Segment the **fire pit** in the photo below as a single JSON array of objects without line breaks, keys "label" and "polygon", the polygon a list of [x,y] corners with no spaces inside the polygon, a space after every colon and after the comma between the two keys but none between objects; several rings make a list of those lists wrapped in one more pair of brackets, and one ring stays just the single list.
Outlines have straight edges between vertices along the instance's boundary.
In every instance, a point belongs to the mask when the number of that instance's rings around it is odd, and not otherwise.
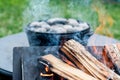
[{"label": "fire pit", "polygon": [[[82,45],[81,48],[77,42],[78,45],[77,46],[75,42],[75,46],[67,45],[65,49],[64,45],[65,47],[65,43],[61,48],[61,49],[67,56],[63,55],[66,57],[61,57],[61,51],[59,55],[58,52],[58,46],[50,46],[46,48],[46,46],[38,47],[25,47],[15,48],[14,51],[14,59],[17,59],[17,61],[14,60],[14,65],[13,80],[21,80],[21,78],[24,78],[24,80],[66,80],[62,76],[63,76],[67,74],[67,76],[71,75],[67,72],[69,72],[73,74],[76,72],[72,71],[74,72],[70,71],[74,68],[78,69],[81,68],[80,70],[81,70],[85,72],[87,70],[93,73],[94,74],[88,74],[98,78],[96,77],[103,78],[104,80],[108,79],[111,80],[119,80],[120,77],[116,73],[120,74],[119,73],[113,70],[117,69],[117,71],[119,71],[117,67],[116,69],[116,66],[119,67],[114,61],[116,61],[118,56],[117,55],[115,59],[114,57],[116,56],[107,56],[105,55],[112,54],[110,50],[108,48],[111,48],[113,49],[111,50],[115,50],[115,54],[116,53],[116,49],[115,49],[111,47],[115,47],[113,46],[115,45],[111,46],[107,45],[104,47],[105,46],[87,46],[85,50]],[[72,68],[67,65],[62,65],[61,60],[60,63],[58,59],[61,59],[71,66],[72,66]],[[75,53],[75,55],[71,57],[74,57],[72,58],[69,56],[71,53],[71,51]],[[80,75],[81,71],[80,72],[75,74],[81,76],[82,75],[87,75],[83,73]],[[60,75],[59,76],[54,73],[56,71],[53,69],[58,69],[58,71],[56,72]],[[86,79],[91,76],[87,76],[86,78],[82,76],[85,80],[89,80],[90,79]],[[51,56],[50,55],[54,55],[57,58],[53,59],[55,58]],[[68,57],[69,58],[68,61],[64,58]],[[74,59],[76,55],[77,59],[75,61]],[[84,52],[80,55],[79,55],[81,51]],[[66,71],[64,75],[63,75],[64,71]],[[77,77],[72,76],[74,77],[72,78],[77,78]],[[71,49],[68,47],[71,46]],[[80,64],[79,61],[82,61]],[[82,67],[78,66],[81,65]],[[104,48],[107,47],[107,48],[108,49]],[[49,56],[49,53],[52,53],[50,54]],[[68,51],[70,52],[66,52],[67,51]],[[82,58],[84,59],[79,59]],[[73,64],[70,63],[72,62]],[[75,64],[77,65],[72,65]],[[90,66],[85,66],[88,65]],[[59,71],[60,69],[60,72],[58,72]],[[102,79],[97,79],[100,80]],[[118,45],[117,43],[116,45]],[[22,63],[22,67],[21,65]],[[52,69],[52,73],[51,71]],[[105,77],[106,79],[104,79]],[[76,79],[78,80],[80,79]],[[77,49],[74,49],[75,48]],[[74,52],[75,51],[77,52]],[[88,51],[90,52],[87,52]],[[41,57],[42,56],[44,57]],[[85,57],[86,56],[88,57]],[[89,59],[91,60],[88,60]],[[118,62],[119,64],[119,61]]]},{"label": "fire pit", "polygon": [[[44,21],[39,21],[33,22],[28,25],[25,30],[26,30],[27,35],[29,43],[31,47],[30,47],[31,49],[27,50],[23,48],[22,50],[23,50],[22,54],[20,55],[21,51],[19,48],[14,50],[14,55],[19,56],[15,54],[16,52],[21,56],[19,58],[14,56],[14,60],[19,59],[18,64],[19,62],[19,70],[20,68],[23,70],[19,71],[18,71],[14,69],[18,69],[18,67],[12,68],[15,70],[13,71],[15,75],[12,77],[15,79],[17,75],[21,80],[21,77],[25,79],[26,80],[31,80],[29,79],[36,80],[66,80],[66,77],[64,77],[58,74],[53,71],[50,70],[51,66],[51,63],[50,65],[48,60],[48,62],[45,60],[38,57],[40,57],[46,55],[50,54],[49,53],[53,55],[59,59],[61,59],[64,61],[69,63],[70,65],[75,66],[80,69],[82,70],[84,70],[80,68],[81,64],[76,64],[79,63],[76,59],[72,58],[72,60],[67,59],[69,58],[68,53],[64,50],[68,50],[63,48],[63,53],[65,53],[67,54],[62,54],[59,49],[60,49],[60,46],[64,46],[64,43],[67,41],[72,39],[76,41],[85,46],[86,46],[89,38],[92,34],[92,30],[91,32],[90,27],[87,23],[79,21],[80,20],[70,19],[58,18],[55,18]],[[100,78],[99,76],[100,74],[99,73],[98,77],[93,71],[94,75],[92,73],[92,76]],[[85,75],[94,79],[94,78],[85,73]],[[34,46],[40,46],[37,48],[31,48]],[[109,77],[109,75],[105,75],[107,80]],[[14,66],[16,66],[15,62],[14,61]],[[73,49],[75,50],[76,48],[78,51],[77,47]],[[18,72],[22,72],[20,73],[16,73],[16,71]],[[61,74],[61,72],[57,71],[57,72]],[[39,47],[41,46],[46,46],[44,47]],[[94,59],[94,58],[92,55],[91,57]],[[80,71],[80,73],[84,73]],[[95,65],[96,64],[92,63],[93,64]],[[85,69],[84,69],[85,71],[87,70]],[[55,46],[57,47],[52,47]],[[23,53],[25,52],[26,54]],[[94,67],[97,68],[96,66]],[[67,78],[68,80],[68,75]],[[105,79],[103,76],[102,77]],[[50,59],[52,59],[51,57]],[[83,63],[82,65],[84,65]],[[21,66],[22,64],[22,68]],[[64,76],[66,76],[65,74]],[[74,48],[74,45],[73,46]],[[78,46],[79,48],[79,45]],[[49,59],[49,56],[48,57]],[[93,61],[94,63],[94,60]],[[53,68],[53,65],[52,66]],[[109,70],[108,71],[109,73]],[[18,76],[19,75],[21,76]],[[111,80],[111,77],[110,78]]]},{"label": "fire pit", "polygon": [[77,20],[73,19],[57,18],[53,18],[45,21],[39,21],[33,22],[28,25],[25,30],[26,30],[28,37],[29,42],[31,46],[55,46],[60,45],[66,41],[70,39],[74,39],[84,45],[87,45],[88,38],[93,34],[91,30],[90,31],[90,26],[85,22],[84,22]]},{"label": "fire pit", "polygon": [[[82,79],[83,80],[115,80],[119,80],[120,78],[119,73],[120,75],[120,44],[106,45],[103,47],[101,47],[101,50],[96,48],[95,46],[91,47],[93,51],[90,53],[80,44],[74,40],[70,40],[66,42],[60,48],[60,50],[66,55],[62,55],[60,51],[59,53],[60,57],[57,57],[53,54],[48,54],[39,58],[39,65],[45,65],[44,68],[45,69],[41,69],[42,66],[40,66],[40,70],[42,70],[42,72],[39,73],[42,73],[43,71],[47,71],[43,74],[45,75],[49,69],[52,71],[49,75],[53,72],[56,73],[64,78],[53,78],[57,74],[53,74],[55,75],[51,77],[53,79],[47,79],[50,80],[62,80],[60,79],[66,80],[65,78],[66,78],[69,80],[69,79],[78,80]],[[47,68],[47,70],[46,70],[46,66]],[[42,77],[42,75],[39,76]],[[98,49],[100,50],[99,52]]]},{"label": "fire pit", "polygon": [[[5,63],[0,63],[0,72],[2,75],[6,75],[7,77],[5,77],[5,79],[7,78],[7,80],[8,80],[8,75],[9,76],[11,77],[10,79],[12,80],[12,74],[13,72],[12,68],[13,64],[12,66],[13,54],[13,48],[17,46],[28,46],[28,43],[26,34],[24,32],[20,33],[13,35],[0,39],[0,43],[2,46],[0,47],[1,53],[1,55],[3,55],[0,59],[2,62],[4,59]],[[104,46],[106,44],[114,44],[120,42],[116,40],[117,39],[107,37],[105,36],[100,35],[96,34],[93,34],[88,41],[88,44],[86,45],[90,46],[94,46],[92,45],[97,46]],[[5,64],[9,64],[7,67],[9,68],[3,67],[5,66],[7,65]],[[8,59],[9,56],[9,61]],[[14,68],[17,69],[19,68]],[[3,54],[4,52],[4,56]]]},{"label": "fire pit", "polygon": [[[75,68],[72,68],[72,67],[67,66],[68,68],[72,69],[78,72],[80,72],[78,74],[81,74],[81,75],[83,74],[83,76],[87,76],[87,77],[85,77],[88,80],[88,78],[91,78],[92,80],[101,79],[101,80],[104,80],[105,79],[115,79],[115,78],[120,79],[120,77],[115,73],[113,71],[106,67],[98,61],[93,56],[89,55],[89,53],[87,52],[85,50],[82,52],[83,54],[82,57],[84,56],[83,61],[82,58],[80,57],[81,55],[79,55],[81,51],[79,51],[79,49],[77,48],[77,45],[80,48],[80,45],[77,43],[75,41],[76,41],[82,44],[82,45],[87,45],[87,42],[90,36],[92,35],[92,32],[91,33],[90,26],[86,22],[82,22],[83,21],[75,20],[75,19],[65,19],[65,18],[53,18],[53,19],[50,19],[45,21],[36,21],[36,22],[33,22],[29,24],[28,26],[26,27],[26,32],[28,36],[28,40],[29,40],[30,46],[47,46],[45,47],[45,50],[42,50],[44,52],[44,55],[48,55],[48,56],[43,57],[44,60],[41,59],[38,61],[39,63],[39,71],[41,72],[39,73],[38,77],[36,78],[37,80],[66,80],[66,79],[71,79],[71,75],[73,80],[75,79],[78,80],[78,79],[83,79],[83,77],[79,76],[77,74],[75,75],[76,72],[71,73],[68,71],[68,73],[65,72],[61,70],[59,70],[60,67],[63,67],[59,65],[59,64],[63,64],[65,66],[65,64],[62,63],[59,59],[55,58],[56,57],[60,58],[62,56],[63,57],[66,59],[62,61],[66,61],[67,60],[71,65],[74,66]],[[65,45],[63,46],[62,50],[69,58],[72,59],[72,62],[71,61],[67,59],[67,57],[64,57],[65,56],[60,54],[59,50],[58,50],[59,46],[62,46],[67,41],[71,39],[76,40],[72,42],[72,41],[70,41],[71,42],[70,45],[66,46]],[[51,53],[51,50],[53,50],[50,48],[48,46],[58,46],[58,47],[54,48],[55,53]],[[55,64],[53,60],[53,64],[52,63],[49,65],[49,63],[48,62],[52,62],[51,60],[54,59],[59,62],[58,66],[56,66],[57,65],[57,62]],[[66,47],[70,47],[75,49],[72,49],[73,50],[77,49],[79,52],[74,52],[74,51],[71,51],[71,49],[69,50],[69,48]],[[84,62],[84,58],[88,61]],[[83,70],[84,72],[80,71],[78,69]],[[101,67],[97,67],[98,65],[100,66],[100,64],[101,64]],[[52,55],[48,55],[50,52]],[[23,61],[23,65],[25,65],[24,61]],[[53,72],[52,73],[50,69],[52,69]],[[97,66],[95,65],[95,62],[96,62]],[[104,71],[106,72],[106,74],[104,74]],[[91,66],[91,67],[87,67],[87,66]],[[25,70],[23,66],[23,70]],[[103,71],[99,71],[103,69]],[[50,67],[51,65],[52,64],[52,67]],[[84,48],[81,46],[81,48]],[[79,62],[79,59],[81,62]],[[61,76],[58,76],[58,75],[61,75]],[[112,75],[114,75],[113,78]],[[91,60],[90,62],[89,59]],[[74,46],[76,46],[76,48]],[[72,54],[71,56],[70,54]],[[85,56],[87,56],[87,58]],[[50,60],[49,58],[51,58]],[[89,63],[91,63],[90,65]],[[81,67],[83,65],[83,67]],[[53,67],[55,67],[55,69]],[[78,67],[78,69],[76,67]],[[69,75],[69,73],[71,74]],[[75,75],[74,77],[73,75]],[[77,76],[76,78],[75,76]],[[89,58],[89,59],[86,59]],[[40,55],[41,56],[41,54]],[[65,69],[66,70],[66,68]]]}]

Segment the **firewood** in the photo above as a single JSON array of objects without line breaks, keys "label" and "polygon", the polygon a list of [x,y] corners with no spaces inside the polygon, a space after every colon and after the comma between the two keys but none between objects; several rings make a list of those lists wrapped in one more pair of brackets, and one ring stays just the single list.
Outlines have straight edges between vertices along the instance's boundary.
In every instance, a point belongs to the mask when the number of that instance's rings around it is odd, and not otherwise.
[{"label": "firewood", "polygon": [[112,61],[108,56],[107,54],[107,50],[104,46],[103,48],[102,54],[102,58],[100,62],[101,62],[108,67],[108,68],[113,69],[114,65]]},{"label": "firewood", "polygon": [[90,74],[88,70],[86,69],[85,68],[79,61],[75,58],[65,49],[67,49],[64,45],[61,49],[61,51],[65,53],[67,56],[67,58],[68,56],[70,60],[80,69],[88,74]]},{"label": "firewood", "polygon": [[115,63],[120,69],[120,52],[118,48],[117,49],[117,45],[113,44],[114,45],[106,45],[107,50],[108,48],[108,53],[111,58],[114,64]]},{"label": "firewood", "polygon": [[75,80],[75,79],[62,72],[54,68],[50,68],[51,71],[65,78],[69,80]]},{"label": "firewood", "polygon": [[79,78],[78,77],[70,73],[67,73],[66,71],[66,73],[63,71],[59,69],[59,70],[55,68],[50,68],[51,70],[52,71],[57,74],[65,78],[65,79],[72,80],[83,80]]},{"label": "firewood", "polygon": [[74,79],[72,80],[99,80],[97,79],[96,79],[93,77],[87,74],[81,70],[73,67],[65,63],[61,60],[55,57],[51,54],[47,55],[46,55],[42,57],[43,59],[49,62],[52,66],[50,69],[54,72],[58,72],[54,70],[58,70],[59,75],[63,76],[64,77],[68,79],[68,77],[66,77],[63,75],[61,75],[63,74],[61,73],[66,74],[71,78],[73,78],[70,80]]},{"label": "firewood", "polygon": [[116,45],[120,52],[120,43],[116,43]]},{"label": "firewood", "polygon": [[66,47],[68,52],[73,56],[87,69],[92,75],[94,77],[101,80],[105,80],[109,79],[116,80],[120,80],[120,76],[118,75],[103,64],[100,62],[87,51],[85,50],[84,46],[83,46],[74,40],[70,40],[66,42],[66,44],[65,42],[63,46],[65,46]]},{"label": "firewood", "polygon": [[[95,75],[98,75],[102,80],[106,80],[107,79],[99,74],[97,74],[99,72],[96,72],[96,70],[95,70],[90,66],[87,64],[86,65],[87,61],[86,63],[85,60],[81,58],[78,59],[77,57],[78,61],[82,63],[82,64],[86,69],[87,70],[91,73],[93,77],[97,78],[98,80],[99,78],[98,79],[97,76]],[[69,51],[72,55],[74,53],[70,51]],[[95,72],[96,73],[96,74],[95,74],[91,72]],[[78,60],[80,59],[81,61]],[[88,63],[90,62],[89,60]],[[76,57],[75,55],[74,57]],[[93,71],[91,71],[91,70],[92,70]]]},{"label": "firewood", "polygon": [[120,52],[119,48],[120,44],[113,44],[111,45],[105,45],[106,50],[107,49],[109,57],[110,57],[113,63],[117,68],[119,72],[120,73],[119,69],[120,71]]}]

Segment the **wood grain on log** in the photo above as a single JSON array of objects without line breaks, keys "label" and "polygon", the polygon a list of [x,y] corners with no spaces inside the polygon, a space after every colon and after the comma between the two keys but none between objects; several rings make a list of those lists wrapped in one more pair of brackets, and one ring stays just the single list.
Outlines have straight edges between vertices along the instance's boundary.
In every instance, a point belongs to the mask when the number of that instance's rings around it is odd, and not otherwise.
[{"label": "wood grain on log", "polygon": [[[96,79],[93,77],[87,74],[81,70],[73,67],[65,63],[59,59],[55,57],[51,54],[41,57],[46,60],[53,66],[51,70],[54,72],[57,72],[58,70],[59,75],[60,75],[68,79],[73,78],[70,80],[99,80],[97,79]],[[61,74],[61,73],[66,74],[65,76]],[[70,78],[66,77],[66,76],[67,74],[69,77]]]},{"label": "wood grain on log", "polygon": [[65,42],[63,46],[64,46],[68,49],[65,49],[80,62],[92,75],[94,77],[101,80],[111,79],[114,80],[120,80],[120,76],[118,75],[103,64],[100,62],[87,51],[85,49],[83,46],[74,40],[70,40],[66,42],[66,44]]},{"label": "wood grain on log", "polygon": [[117,70],[119,73],[120,75],[120,51],[119,47],[120,49],[120,44],[118,43],[119,44],[106,45],[105,46],[107,53],[109,57],[112,61],[115,66],[116,66]]},{"label": "wood grain on log", "polygon": [[[52,66],[51,68],[50,66],[50,70],[59,75],[69,80],[109,80],[107,79],[114,80],[120,80],[120,76],[106,66],[102,63],[100,62],[86,50],[84,46],[83,46],[78,42],[74,40],[70,40],[66,42],[65,42],[61,48],[60,48],[63,53],[65,53],[66,56],[70,59],[73,64],[75,64],[75,66],[72,66],[68,64],[57,58],[51,54],[46,55],[42,57],[45,60],[49,62]],[[120,54],[119,55],[120,51],[120,50],[115,48],[118,46],[120,49],[120,46],[119,45],[113,45],[112,48],[113,49],[115,50],[111,50],[111,47],[106,46],[106,48],[107,48],[109,52],[110,50],[109,55],[111,56],[112,60],[115,64],[119,66],[118,64],[120,63]],[[116,53],[112,54],[114,53],[111,52],[118,52]],[[119,62],[117,62],[118,60]]]},{"label": "wood grain on log", "polygon": [[88,74],[90,74],[88,70],[86,69],[85,68],[77,59],[70,54],[65,46],[64,45],[61,49],[61,51],[63,51],[67,56],[67,58],[68,56],[70,60],[80,69]]}]

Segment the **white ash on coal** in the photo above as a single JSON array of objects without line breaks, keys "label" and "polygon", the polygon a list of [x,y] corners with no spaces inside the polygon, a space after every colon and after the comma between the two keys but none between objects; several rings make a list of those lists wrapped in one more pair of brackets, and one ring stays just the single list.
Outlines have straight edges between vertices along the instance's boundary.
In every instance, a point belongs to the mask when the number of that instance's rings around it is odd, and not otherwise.
[{"label": "white ash on coal", "polygon": [[40,21],[33,22],[29,25],[29,29],[32,31],[38,32],[49,33],[72,33],[77,31],[81,31],[86,29],[90,27],[89,26],[86,22],[80,22],[74,19],[70,19],[60,18],[53,18],[46,21],[44,21],[38,22]]},{"label": "white ash on coal", "polygon": [[57,24],[58,23],[63,24],[67,23],[67,19],[63,18],[51,18],[53,19],[49,19],[47,22],[52,25],[53,24]]}]

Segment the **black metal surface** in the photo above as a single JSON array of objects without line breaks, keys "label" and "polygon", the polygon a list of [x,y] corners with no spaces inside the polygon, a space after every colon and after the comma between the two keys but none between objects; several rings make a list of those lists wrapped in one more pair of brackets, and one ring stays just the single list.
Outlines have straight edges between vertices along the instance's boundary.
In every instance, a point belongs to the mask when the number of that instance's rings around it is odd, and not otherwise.
[{"label": "black metal surface", "polygon": [[[13,80],[22,80],[22,76],[24,79],[25,80],[35,80],[41,77],[37,76],[39,75],[39,71],[37,61],[38,57],[43,56],[41,55],[45,55],[49,53],[54,53],[52,54],[57,55],[56,51],[59,51],[57,49],[59,48],[57,47],[50,47],[52,46],[47,47],[47,48],[46,50],[46,46],[42,46],[44,47],[24,47],[14,48],[13,63]],[[23,66],[23,72],[22,71],[21,62]],[[22,72],[23,73],[23,77],[22,74]]]},{"label": "black metal surface", "polygon": [[[12,80],[12,76],[5,75],[1,73],[0,74],[0,80]],[[6,72],[5,71],[5,73],[6,73]]]},{"label": "black metal surface", "polygon": [[[58,51],[59,51],[58,48],[60,47],[56,46],[50,46],[46,48],[46,46],[42,46],[44,47],[20,47],[14,48],[13,63],[13,80],[24,80],[22,79],[27,80],[51,80],[51,77],[43,77],[39,76],[42,71],[44,74],[43,70],[44,72],[44,67],[42,67],[42,66],[38,64],[38,60],[40,57],[41,56],[51,53],[50,54],[56,55],[55,56],[59,57],[58,54],[59,56]],[[61,80],[61,77],[55,74],[54,79],[55,80]],[[39,69],[42,68],[42,70]]]},{"label": "black metal surface", "polygon": [[12,75],[13,79],[14,80],[22,80],[22,71],[21,68],[22,70],[21,61],[22,52],[24,51],[19,51],[19,49],[18,48],[14,48],[13,51],[13,77]]},{"label": "black metal surface", "polygon": [[12,72],[5,70],[1,68],[0,69],[0,73],[1,75],[10,76],[12,75]]},{"label": "black metal surface", "polygon": [[29,24],[27,29],[26,27],[26,31],[28,39],[28,40],[31,46],[57,46],[70,39],[74,39],[84,45],[87,45],[87,42],[89,38],[93,33],[90,29],[90,27],[81,31],[77,32],[67,33],[47,33],[37,32],[29,30]]},{"label": "black metal surface", "polygon": [[0,80],[12,80],[12,72],[10,72],[0,68]]}]

